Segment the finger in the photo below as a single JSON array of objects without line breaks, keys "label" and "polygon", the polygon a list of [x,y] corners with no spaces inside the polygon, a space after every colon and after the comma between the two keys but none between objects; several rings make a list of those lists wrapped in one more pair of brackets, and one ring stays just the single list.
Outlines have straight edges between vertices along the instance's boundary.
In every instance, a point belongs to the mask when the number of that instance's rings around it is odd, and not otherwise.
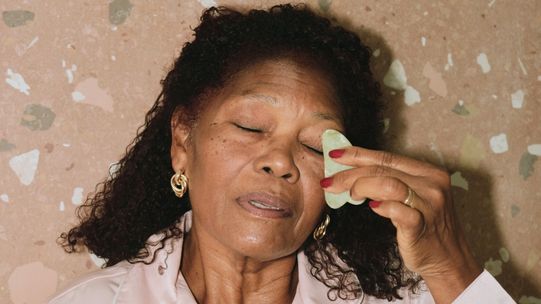
[{"label": "finger", "polygon": [[353,199],[360,199],[365,197],[369,197],[373,200],[384,201],[403,201],[407,198],[408,194],[407,186],[399,179],[395,177],[385,176],[381,176],[377,177],[373,176],[368,176],[364,177],[357,177],[348,185],[335,185],[334,177],[331,185],[323,190],[336,193],[344,192],[349,190],[350,194]]},{"label": "finger", "polygon": [[[354,146],[351,146],[329,152],[329,156],[339,163],[355,167],[375,165],[383,166],[409,173],[412,175],[425,176],[432,175],[434,171],[439,171],[440,169],[428,163],[420,161],[386,151],[372,150]],[[339,150],[341,152],[334,152]]]},{"label": "finger", "polygon": [[430,205],[423,200],[419,195],[415,193],[416,184],[418,179],[413,178],[409,183],[409,185],[399,178],[391,176],[368,176],[364,177],[358,177],[354,179],[350,187],[349,185],[345,187],[343,184],[335,183],[334,176],[331,185],[323,190],[335,193],[345,192],[349,190],[350,196],[355,200],[361,200],[367,197],[377,201],[396,201],[404,203],[409,195],[409,188],[412,187],[413,192],[413,196],[411,199],[411,207],[418,209],[421,212],[427,215],[432,216],[433,211]]},{"label": "finger", "polygon": [[397,236],[400,238],[405,238],[408,242],[412,243],[421,238],[426,229],[426,223],[425,218],[421,212],[415,208],[411,208],[398,201],[377,201],[375,202],[370,202],[370,206],[373,211],[379,215],[390,219],[393,224],[397,229]]},{"label": "finger", "polygon": [[324,190],[328,191],[338,193],[351,189],[352,185],[358,178],[365,177],[383,177],[387,176],[396,178],[409,185],[415,186],[417,183],[417,178],[404,172],[387,167],[374,165],[375,166],[366,166],[354,168],[339,172],[329,177],[333,182]]}]

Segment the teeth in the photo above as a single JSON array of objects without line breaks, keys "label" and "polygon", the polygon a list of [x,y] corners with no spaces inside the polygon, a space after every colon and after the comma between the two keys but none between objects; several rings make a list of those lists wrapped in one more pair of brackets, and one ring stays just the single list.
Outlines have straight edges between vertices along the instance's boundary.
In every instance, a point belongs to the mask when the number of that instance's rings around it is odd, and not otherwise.
[{"label": "teeth", "polygon": [[277,207],[267,205],[261,202],[254,200],[249,200],[249,203],[254,206],[261,209],[278,210],[282,210],[279,208],[275,208]]}]

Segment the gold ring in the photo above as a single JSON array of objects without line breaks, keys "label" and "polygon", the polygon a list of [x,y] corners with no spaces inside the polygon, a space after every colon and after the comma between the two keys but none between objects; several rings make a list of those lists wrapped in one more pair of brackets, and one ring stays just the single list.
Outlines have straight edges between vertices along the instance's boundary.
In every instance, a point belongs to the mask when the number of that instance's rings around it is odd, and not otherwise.
[{"label": "gold ring", "polygon": [[415,193],[409,186],[408,189],[408,195],[404,202],[404,204],[408,206],[409,207],[414,208],[414,205],[413,207]]}]

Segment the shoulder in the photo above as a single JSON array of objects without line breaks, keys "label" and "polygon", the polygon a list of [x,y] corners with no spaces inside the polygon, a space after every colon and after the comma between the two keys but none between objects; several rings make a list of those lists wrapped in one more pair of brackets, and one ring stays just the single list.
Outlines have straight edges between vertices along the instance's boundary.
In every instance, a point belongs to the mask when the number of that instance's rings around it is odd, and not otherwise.
[{"label": "shoulder", "polygon": [[49,300],[48,304],[59,304],[76,303],[80,304],[101,303],[114,303],[117,294],[133,265],[127,262],[122,262],[113,266],[86,274],[75,280],[59,291]]}]

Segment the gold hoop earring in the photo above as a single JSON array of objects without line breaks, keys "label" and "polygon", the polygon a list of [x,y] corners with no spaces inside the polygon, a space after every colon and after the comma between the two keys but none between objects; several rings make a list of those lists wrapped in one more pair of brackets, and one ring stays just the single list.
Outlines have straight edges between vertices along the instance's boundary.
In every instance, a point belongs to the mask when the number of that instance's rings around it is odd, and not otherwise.
[{"label": "gold hoop earring", "polygon": [[170,181],[171,187],[173,191],[177,197],[182,198],[186,191],[188,186],[187,184],[188,180],[187,176],[182,173],[179,171],[173,175]]},{"label": "gold hoop earring", "polygon": [[325,220],[319,224],[317,228],[314,230],[313,235],[314,240],[318,241],[322,239],[326,234],[326,230],[330,222],[330,217],[327,213],[325,219]]}]

